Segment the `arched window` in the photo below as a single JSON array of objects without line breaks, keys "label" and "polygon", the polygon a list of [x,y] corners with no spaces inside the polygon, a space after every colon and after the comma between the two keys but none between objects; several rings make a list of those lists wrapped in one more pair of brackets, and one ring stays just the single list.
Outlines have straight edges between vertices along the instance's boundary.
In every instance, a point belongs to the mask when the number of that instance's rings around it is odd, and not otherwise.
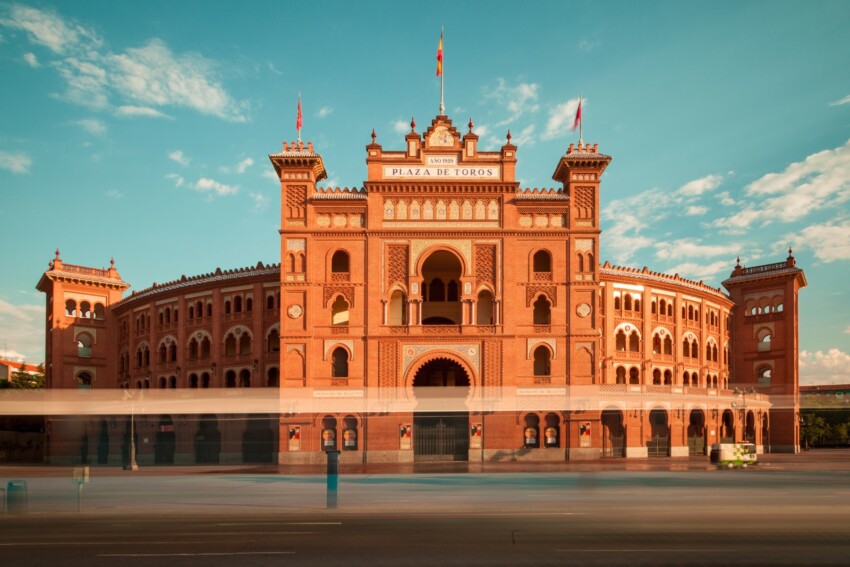
[{"label": "arched window", "polygon": [[202,388],[209,388],[210,386],[211,378],[210,374],[206,372],[202,374],[201,378],[201,382]]},{"label": "arched window", "polygon": [[667,385],[671,385],[672,383],[672,373],[669,369],[664,371],[664,384]]},{"label": "arched window", "polygon": [[280,337],[278,329],[273,329],[268,333],[267,346],[267,352],[271,353],[275,352],[279,352],[280,348]]},{"label": "arched window", "polygon": [[188,310],[188,319],[190,320],[194,319],[194,307],[193,305],[189,305]]},{"label": "arched window", "polygon": [[453,302],[459,301],[459,286],[456,280],[450,280],[447,286],[447,296],[446,301]]},{"label": "arched window", "polygon": [[491,325],[495,324],[494,316],[493,301],[493,295],[487,290],[483,290],[479,293],[476,305],[476,321],[478,325]]},{"label": "arched window", "polygon": [[331,261],[331,269],[332,273],[348,273],[350,270],[349,263],[349,254],[342,250],[338,250],[333,255]]},{"label": "arched window", "polygon": [[241,355],[250,354],[252,349],[252,339],[249,333],[243,332],[239,339],[239,354]]},{"label": "arched window", "polygon": [[404,294],[401,290],[395,290],[391,296],[388,308],[388,325],[398,326],[406,324],[406,298]]},{"label": "arched window", "polygon": [[251,297],[247,297],[249,298],[246,298],[246,312],[250,313],[253,309],[253,300]]},{"label": "arched window", "polygon": [[637,332],[633,331],[629,338],[629,352],[638,352],[640,349],[640,340],[639,336]]},{"label": "arched window", "polygon": [[534,363],[534,376],[550,376],[550,350],[544,346],[538,346],[533,353]]},{"label": "arched window", "polygon": [[759,368],[757,372],[757,382],[759,386],[771,386],[771,381],[772,371],[770,367],[766,366]]},{"label": "arched window", "polygon": [[267,387],[279,387],[279,377],[280,373],[278,367],[273,367],[268,369],[267,374]]},{"label": "arched window", "polygon": [[578,272],[581,272],[580,273],[585,271],[584,268],[584,258],[583,254],[579,253],[577,254]]},{"label": "arched window", "polygon": [[[202,302],[198,301],[197,303],[196,301],[195,307],[196,317],[199,319],[203,317],[204,313],[204,307]],[[211,303],[209,306],[210,310],[211,308]]]},{"label": "arched window", "polygon": [[206,304],[206,313],[207,317],[211,317],[212,315],[212,304],[211,302]]},{"label": "arched window", "polygon": [[266,299],[266,309],[269,310],[273,310],[274,308],[274,297],[273,295],[269,295]]},{"label": "arched window", "polygon": [[629,370],[629,376],[630,384],[640,384],[639,370],[634,367]]},{"label": "arched window", "polygon": [[169,362],[176,362],[177,358],[177,347],[176,343],[172,343],[168,348],[168,358]]},{"label": "arched window", "polygon": [[769,351],[771,347],[772,335],[768,329],[764,329],[759,332],[758,337],[758,351],[761,352]]},{"label": "arched window", "polygon": [[65,304],[65,312],[66,316],[73,317],[77,317],[77,307],[76,302],[72,299],[68,299]]},{"label": "arched window", "polygon": [[673,316],[673,306],[672,301],[669,305],[668,303],[667,311],[667,315],[672,318]]},{"label": "arched window", "polygon": [[209,338],[205,336],[202,339],[200,345],[200,358],[205,359],[210,357],[211,342]]},{"label": "arched window", "polygon": [[193,337],[189,343],[189,350],[188,357],[190,360],[194,360],[198,358],[199,350],[199,345],[196,339]]},{"label": "arched window", "polygon": [[663,353],[667,355],[672,355],[672,348],[673,350],[672,340],[670,336],[669,335],[664,338],[664,342]]},{"label": "arched window", "polygon": [[694,318],[694,312],[693,307],[689,305],[688,308],[688,314],[687,318],[690,320],[693,320]]},{"label": "arched window", "polygon": [[659,314],[663,316],[667,316],[667,303],[665,299],[661,299],[659,302]]},{"label": "arched window", "polygon": [[162,389],[166,389],[167,387],[167,381],[166,377],[160,377],[159,382],[159,388]]},{"label": "arched window", "polygon": [[683,385],[688,386],[690,385],[690,373],[686,371],[683,374]]},{"label": "arched window", "polygon": [[105,317],[105,309],[103,305],[99,303],[97,303],[96,305],[95,303],[94,314],[94,318],[99,320],[103,320]]},{"label": "arched window", "polygon": [[695,359],[699,358],[699,348],[698,341],[694,340],[691,345],[691,350],[692,358],[696,358]]},{"label": "arched window", "polygon": [[343,347],[337,347],[332,354],[332,377],[339,378],[347,378],[349,370],[348,367],[348,353]]},{"label": "arched window", "polygon": [[165,344],[161,344],[159,347],[158,351],[159,357],[159,362],[160,364],[164,364],[166,362],[167,358],[167,348]]},{"label": "arched window", "polygon": [[618,331],[615,337],[615,347],[617,351],[626,351],[626,337],[625,333],[622,329]]},{"label": "arched window", "polygon": [[624,367],[620,366],[616,368],[616,384],[626,384],[626,371]]},{"label": "arched window", "polygon": [[654,369],[653,372],[653,385],[660,385],[661,383],[661,373],[660,369]]},{"label": "arched window", "polygon": [[233,309],[234,313],[240,313],[242,312],[243,304],[243,300],[241,296],[238,295],[234,297],[233,302]]},{"label": "arched window", "polygon": [[225,388],[236,388],[236,372],[232,370],[228,370],[225,375]]},{"label": "arched window", "polygon": [[683,342],[683,356],[687,358],[691,357],[690,356],[690,343],[688,339],[684,339]]},{"label": "arched window", "polygon": [[189,387],[192,389],[197,389],[199,384],[198,374],[193,373],[189,375]]},{"label": "arched window", "polygon": [[549,252],[544,250],[540,250],[534,254],[533,259],[533,272],[552,272],[551,261],[551,256]]},{"label": "arched window", "polygon": [[225,315],[227,315],[231,313],[231,302],[228,300],[226,300],[224,304],[224,311]]},{"label": "arched window", "polygon": [[91,357],[93,339],[90,334],[84,333],[80,333],[77,338],[77,355],[80,357]]},{"label": "arched window", "polygon": [[656,313],[657,315],[657,303],[653,300],[651,303],[651,314],[655,315]]},{"label": "arched window", "polygon": [[80,302],[80,317],[85,318],[91,318],[91,310],[90,303],[86,301]]},{"label": "arched window", "polygon": [[167,307],[164,311],[165,324],[166,323],[167,324],[171,323],[171,309]]},{"label": "arched window", "polygon": [[87,372],[82,372],[77,375],[76,381],[79,388],[90,388],[92,384],[92,376]]},{"label": "arched window", "polygon": [[534,303],[533,322],[537,325],[547,325],[551,324],[551,309],[549,301],[544,296],[540,296]]},{"label": "arched window", "polygon": [[635,298],[634,301],[634,311],[639,312],[641,311],[641,301],[639,298]]},{"label": "arched window", "polygon": [[614,309],[619,311],[622,307],[621,297],[618,295],[614,297]]},{"label": "arched window", "polygon": [[624,310],[632,311],[632,299],[631,295],[627,294],[626,294],[624,298]]},{"label": "arched window", "polygon": [[235,355],[237,352],[237,340],[234,334],[228,334],[225,339],[224,350],[224,354],[227,356]]},{"label": "arched window", "polygon": [[242,369],[239,374],[239,388],[247,388],[251,386],[251,372],[246,369]]},{"label": "arched window", "polygon": [[656,334],[656,335],[653,336],[652,349],[653,347],[653,354],[661,354],[662,350],[662,344],[660,336]]},{"label": "arched window", "polygon": [[339,295],[335,300],[331,306],[332,316],[332,325],[349,325],[349,305],[343,296]]}]

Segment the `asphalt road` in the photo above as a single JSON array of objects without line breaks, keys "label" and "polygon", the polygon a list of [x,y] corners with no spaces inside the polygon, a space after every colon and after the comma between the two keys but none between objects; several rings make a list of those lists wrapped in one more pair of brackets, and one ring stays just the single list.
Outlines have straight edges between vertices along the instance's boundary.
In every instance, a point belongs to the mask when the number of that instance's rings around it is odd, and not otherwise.
[{"label": "asphalt road", "polygon": [[839,459],[814,468],[803,459],[790,466],[770,465],[729,472],[694,466],[684,471],[649,466],[646,470],[567,470],[552,472],[353,474],[341,476],[337,509],[327,509],[324,476],[210,471],[200,474],[98,474],[97,468],[84,488],[81,512],[77,512],[76,487],[70,479],[59,475],[28,478],[27,514],[0,514],[0,565],[140,565],[367,565],[371,566],[618,565],[848,565],[850,555],[850,461]]}]

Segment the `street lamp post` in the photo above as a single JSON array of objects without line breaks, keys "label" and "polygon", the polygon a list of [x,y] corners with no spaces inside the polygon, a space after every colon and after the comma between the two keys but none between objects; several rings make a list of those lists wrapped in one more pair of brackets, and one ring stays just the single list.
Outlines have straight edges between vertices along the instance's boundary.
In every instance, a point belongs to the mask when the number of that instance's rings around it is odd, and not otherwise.
[{"label": "street lamp post", "polygon": [[130,428],[129,451],[129,459],[127,464],[125,465],[124,470],[137,471],[139,467],[136,461],[135,428],[134,430],[134,406],[135,394],[131,392],[132,391],[128,389],[123,391],[125,395],[130,401]]},{"label": "street lamp post", "polygon": [[747,407],[746,402],[746,396],[749,394],[756,394],[755,388],[741,389],[737,387],[732,392],[737,396],[741,396],[742,400],[741,404],[739,405],[733,403],[733,407],[741,410],[742,430],[742,442],[746,440],[746,411]]}]

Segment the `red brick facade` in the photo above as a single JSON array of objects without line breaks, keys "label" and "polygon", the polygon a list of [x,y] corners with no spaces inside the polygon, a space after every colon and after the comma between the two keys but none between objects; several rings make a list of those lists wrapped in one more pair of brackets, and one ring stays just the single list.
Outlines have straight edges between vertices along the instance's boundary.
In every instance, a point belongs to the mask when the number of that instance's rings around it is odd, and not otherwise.
[{"label": "red brick facade", "polygon": [[[750,439],[762,448],[797,450],[797,292],[806,279],[790,257],[786,265],[736,269],[725,284],[731,294],[678,277],[600,263],[600,180],[611,159],[590,145],[571,145],[555,166],[556,189],[522,190],[515,179],[516,147],[509,141],[496,152],[481,152],[472,125],[462,134],[446,116],[437,116],[422,134],[412,126],[401,151],[386,151],[374,138],[366,148],[367,179],[360,189],[319,188],[326,175],[323,159],[310,144],[292,143],[269,157],[281,182],[280,265],[185,278],[120,298],[127,286],[114,270],[70,269],[57,258],[38,286],[48,297],[48,384],[55,389],[80,385],[81,371],[92,388],[279,388],[281,410],[275,452],[280,463],[322,462],[322,447],[343,448],[343,460],[371,462],[450,458],[550,460],[704,454],[705,446],[726,439]],[[90,301],[102,297],[102,316],[83,317],[64,308],[68,300]],[[191,435],[199,436],[200,420],[177,434],[177,453],[192,462]],[[89,352],[73,341],[90,327],[98,332]],[[425,412],[427,398],[445,393],[446,401]],[[247,429],[228,434],[236,444],[249,438]],[[304,400],[336,400],[317,411]]]}]

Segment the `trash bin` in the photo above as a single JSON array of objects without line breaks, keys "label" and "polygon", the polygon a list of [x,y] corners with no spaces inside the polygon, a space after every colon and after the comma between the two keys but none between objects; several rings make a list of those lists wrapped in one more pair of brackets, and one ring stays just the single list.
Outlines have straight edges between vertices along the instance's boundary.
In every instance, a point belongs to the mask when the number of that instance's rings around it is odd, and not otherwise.
[{"label": "trash bin", "polygon": [[9,513],[25,513],[27,509],[27,482],[23,480],[15,480],[7,482],[7,491],[6,489],[7,503],[6,508]]}]

